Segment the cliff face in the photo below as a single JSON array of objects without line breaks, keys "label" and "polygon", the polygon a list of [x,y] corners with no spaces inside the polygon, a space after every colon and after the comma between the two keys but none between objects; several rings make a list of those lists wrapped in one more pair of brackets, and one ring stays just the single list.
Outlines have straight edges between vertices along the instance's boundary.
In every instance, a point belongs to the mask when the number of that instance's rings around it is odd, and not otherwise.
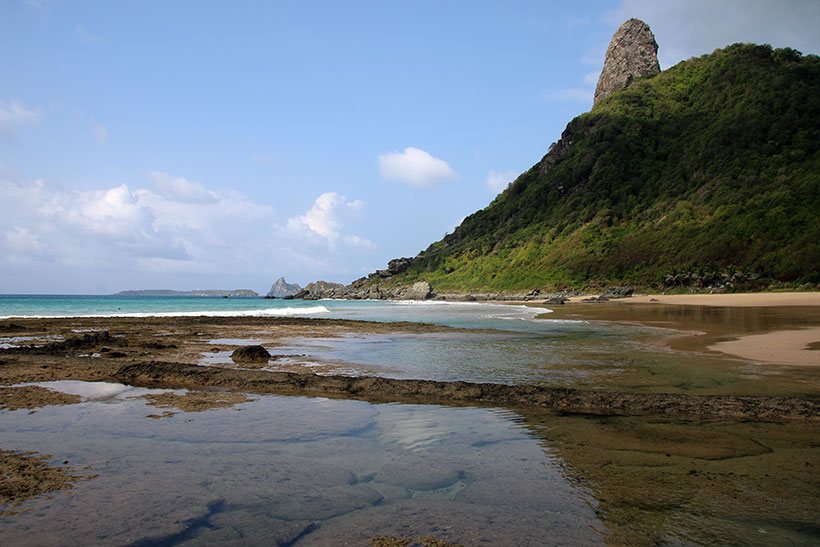
[{"label": "cliff face", "polygon": [[650,76],[660,73],[660,68],[657,56],[658,45],[652,32],[646,23],[637,19],[628,19],[616,32],[613,36],[607,50],[603,69],[596,87],[594,102],[596,104],[607,96],[616,91],[626,88],[638,77]]}]

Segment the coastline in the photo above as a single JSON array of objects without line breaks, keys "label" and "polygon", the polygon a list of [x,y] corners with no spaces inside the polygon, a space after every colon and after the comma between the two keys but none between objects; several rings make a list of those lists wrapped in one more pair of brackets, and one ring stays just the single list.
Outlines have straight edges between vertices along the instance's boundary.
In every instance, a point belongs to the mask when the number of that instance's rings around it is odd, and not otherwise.
[{"label": "coastline", "polygon": [[[133,386],[199,389],[226,389],[239,392],[273,393],[393,402],[539,408],[563,414],[643,415],[746,419],[816,419],[816,375],[809,370],[801,379],[790,374],[767,378],[765,384],[735,383],[736,367],[729,363],[712,378],[709,365],[696,364],[692,371],[681,369],[674,359],[654,370],[658,363],[647,362],[654,372],[647,373],[643,366],[612,370],[622,376],[612,376],[604,369],[595,377],[584,376],[595,372],[578,364],[578,379],[566,382],[524,382],[517,384],[458,379],[439,381],[416,377],[392,378],[362,364],[352,376],[344,362],[315,360],[291,349],[301,339],[331,340],[367,336],[453,336],[455,344],[463,335],[491,336],[499,332],[410,323],[390,323],[329,319],[230,317],[126,318],[22,319],[0,323],[0,332],[29,335],[47,343],[0,350],[0,385],[6,386],[7,406],[23,404],[18,397],[42,397],[43,393],[25,393],[16,385],[65,380],[117,382]],[[272,355],[262,364],[237,363],[230,356],[239,346],[264,343]]]},{"label": "coastline", "polygon": [[[668,340],[669,347],[676,350],[718,353],[753,363],[781,366],[820,367],[820,292],[792,292],[786,293],[745,293],[729,294],[641,295],[601,302],[582,302],[587,296],[571,297],[565,305],[550,306],[554,317],[570,317],[619,322],[628,322],[677,329],[680,334]],[[528,301],[518,301],[523,305],[536,305]]]}]

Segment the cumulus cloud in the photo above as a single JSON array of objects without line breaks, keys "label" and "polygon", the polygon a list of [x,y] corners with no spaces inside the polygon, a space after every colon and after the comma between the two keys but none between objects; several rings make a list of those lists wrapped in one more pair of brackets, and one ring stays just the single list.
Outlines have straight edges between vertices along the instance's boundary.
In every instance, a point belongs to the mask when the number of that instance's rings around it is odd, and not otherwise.
[{"label": "cumulus cloud", "polygon": [[[146,189],[132,190],[124,184],[104,189],[88,191],[66,190],[40,180],[27,184],[0,180],[0,193],[9,198],[0,203],[0,231],[4,234],[3,251],[11,252],[18,260],[25,256],[32,262],[48,256],[63,264],[74,264],[84,260],[90,265],[97,263],[109,265],[119,263],[126,269],[140,258],[160,258],[179,261],[193,261],[207,255],[207,247],[217,240],[211,234],[220,234],[224,229],[216,225],[221,216],[213,213],[211,222],[200,226],[200,232],[183,219],[192,211],[171,206],[168,200]],[[232,221],[241,223],[249,215],[234,211]],[[231,210],[231,197],[220,196],[218,201]],[[197,216],[204,217],[216,211],[199,211]]]},{"label": "cumulus cloud", "polygon": [[384,179],[399,181],[418,187],[431,187],[451,179],[455,178],[456,174],[444,160],[435,157],[426,151],[413,147],[407,147],[403,151],[385,153],[378,155],[378,162],[381,175]]},{"label": "cumulus cloud", "polygon": [[[348,201],[344,196],[334,192],[326,192],[317,197],[309,210],[303,214],[288,219],[287,228],[292,234],[314,236],[318,236],[333,245],[342,236],[341,231],[343,227],[343,218],[353,212],[360,211],[364,205],[361,200]],[[372,244],[359,236],[345,235],[342,240],[355,246],[367,246]]]},{"label": "cumulus cloud", "polygon": [[0,100],[0,136],[10,133],[15,130],[20,126],[37,124],[42,118],[42,112],[38,109],[28,107],[21,103],[15,100],[8,101]]},{"label": "cumulus cloud", "polygon": [[218,200],[219,196],[216,192],[210,191],[201,184],[191,181],[183,177],[175,176],[159,171],[153,171],[149,173],[148,177],[154,184],[157,189],[159,194],[174,201],[182,202],[207,203],[212,203]]},{"label": "cumulus cloud", "polygon": [[485,183],[486,187],[492,192],[497,193],[505,189],[519,174],[515,171],[509,170],[500,172],[493,170],[488,172]]},{"label": "cumulus cloud", "polygon": [[195,279],[262,278],[266,284],[280,275],[327,277],[359,273],[352,258],[366,255],[375,247],[370,241],[345,229],[348,223],[356,222],[365,205],[359,200],[350,200],[335,192],[320,194],[305,212],[278,224],[272,208],[233,191],[214,190],[189,179],[157,171],[148,174],[149,186],[134,188],[121,184],[95,190],[69,190],[43,181],[21,182],[0,179],[0,254],[1,290],[54,292],[53,284],[60,284],[60,290],[94,289],[102,278],[112,288],[134,288],[158,285],[182,288],[205,286]]}]

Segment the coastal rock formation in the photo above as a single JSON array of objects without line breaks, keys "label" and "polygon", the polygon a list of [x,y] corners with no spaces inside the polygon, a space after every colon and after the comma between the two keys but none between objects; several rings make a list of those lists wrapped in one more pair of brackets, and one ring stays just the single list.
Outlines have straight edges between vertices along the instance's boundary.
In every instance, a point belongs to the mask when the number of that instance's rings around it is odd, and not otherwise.
[{"label": "coastal rock formation", "polygon": [[216,387],[252,392],[317,396],[338,396],[382,402],[405,402],[431,404],[481,404],[493,406],[536,407],[564,414],[618,416],[644,416],[689,417],[701,419],[745,420],[765,421],[792,420],[817,423],[820,415],[820,402],[812,397],[743,396],[725,395],[697,395],[666,393],[631,393],[543,386],[400,379],[366,376],[355,377],[334,375],[301,374],[281,372],[238,370],[173,363],[152,362],[127,364],[112,375],[118,381],[133,386],[153,388],[199,388]]},{"label": "coastal rock formation", "polygon": [[231,358],[235,363],[256,362],[266,362],[271,358],[271,354],[261,345],[251,345],[239,348],[231,354]]},{"label": "coastal rock formation", "polygon": [[297,284],[287,283],[284,277],[279,277],[272,285],[266,296],[269,298],[284,298],[296,294],[303,289]]},{"label": "coastal rock formation", "polygon": [[432,289],[429,283],[424,281],[414,283],[406,295],[408,299],[415,300],[424,300],[429,298],[432,292]]},{"label": "coastal rock formation", "polygon": [[626,88],[638,77],[650,76],[660,73],[660,68],[657,56],[658,45],[652,32],[646,23],[638,19],[633,18],[623,23],[613,36],[607,50],[603,69],[597,84],[594,97],[594,105],[613,92]]},{"label": "coastal rock formation", "polygon": [[290,298],[308,300],[314,300],[334,298],[344,298],[346,286],[340,283],[336,283],[320,280],[308,284],[303,290],[285,298]]}]

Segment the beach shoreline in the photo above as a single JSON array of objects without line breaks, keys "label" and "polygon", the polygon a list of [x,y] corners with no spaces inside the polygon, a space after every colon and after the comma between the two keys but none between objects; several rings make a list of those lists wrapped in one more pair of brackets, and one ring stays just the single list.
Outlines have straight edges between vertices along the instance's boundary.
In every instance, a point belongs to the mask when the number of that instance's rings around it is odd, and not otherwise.
[{"label": "beach shoreline", "polygon": [[[639,324],[676,329],[678,333],[668,338],[668,347],[677,350],[719,353],[752,363],[781,366],[820,367],[820,292],[784,292],[780,293],[694,294],[663,295],[653,294],[590,302],[589,295],[570,297],[565,305],[552,305],[529,301],[517,301],[508,303],[532,306],[548,305],[553,313],[542,317],[565,317]],[[793,321],[765,319],[756,323],[737,319],[742,316],[748,317],[756,313],[764,317],[790,314],[798,318]],[[727,319],[725,324],[704,318],[714,317],[722,309]],[[658,318],[665,314],[666,320]]]},{"label": "beach shoreline", "polygon": [[[296,337],[331,338],[376,334],[428,335],[438,333],[492,335],[497,331],[468,330],[414,323],[384,323],[330,319],[190,317],[166,318],[129,318],[17,319],[12,322],[0,322],[0,332],[27,333],[47,340],[64,339],[40,345],[0,350],[0,386],[66,380],[116,382],[134,386],[228,390],[373,400],[383,402],[534,407],[572,414],[662,415],[747,418],[758,417],[812,419],[816,414],[812,401],[801,396],[806,391],[792,388],[778,392],[770,388],[749,392],[728,390],[700,393],[683,388],[673,392],[632,390],[629,383],[606,380],[593,390],[573,384],[521,384],[511,385],[464,381],[439,381],[368,374],[366,370],[352,376],[334,370],[331,363],[327,370],[287,363],[287,348]],[[273,355],[261,368],[228,360],[207,365],[207,355],[218,353],[227,355],[241,345],[264,344]],[[12,401],[4,406],[23,404],[14,397],[26,395],[15,388],[4,393]]]}]

